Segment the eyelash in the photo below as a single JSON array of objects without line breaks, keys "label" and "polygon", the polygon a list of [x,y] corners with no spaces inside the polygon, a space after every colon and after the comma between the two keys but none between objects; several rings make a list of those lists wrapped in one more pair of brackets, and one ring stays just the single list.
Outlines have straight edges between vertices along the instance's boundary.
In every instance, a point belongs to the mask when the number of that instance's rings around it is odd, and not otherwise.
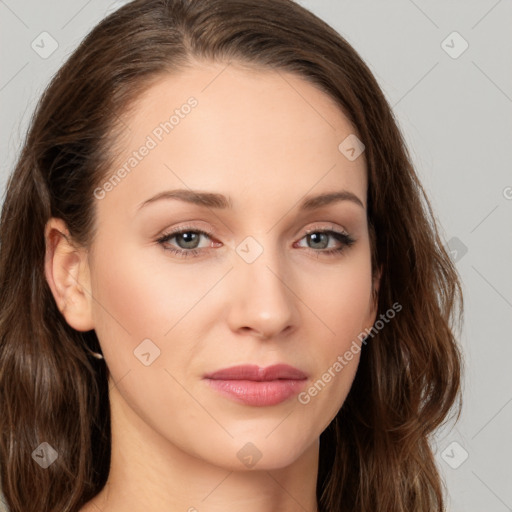
[{"label": "eyelash", "polygon": [[[164,234],[155,241],[162,246],[165,251],[168,251],[179,257],[185,258],[189,256],[194,257],[200,256],[202,249],[178,249],[170,247],[166,247],[165,244],[178,235],[190,232],[212,238],[213,234],[209,231],[196,228],[191,226],[188,227],[184,226],[176,229]],[[328,234],[342,243],[341,247],[327,250],[318,250],[310,248],[305,248],[315,253],[330,256],[334,256],[340,254],[353,245],[355,241],[349,234],[327,229],[309,229],[300,240],[311,234]]]}]

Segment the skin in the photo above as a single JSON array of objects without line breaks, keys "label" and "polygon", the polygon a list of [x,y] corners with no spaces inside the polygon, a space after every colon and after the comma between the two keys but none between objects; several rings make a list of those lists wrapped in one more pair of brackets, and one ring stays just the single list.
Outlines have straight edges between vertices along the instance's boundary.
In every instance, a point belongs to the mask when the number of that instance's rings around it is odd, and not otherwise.
[{"label": "skin", "polygon": [[[350,162],[337,147],[354,129],[332,99],[313,85],[292,74],[250,68],[240,65],[202,62],[177,75],[160,77],[122,118],[127,127],[119,142],[113,173],[173,111],[193,95],[199,102],[117,186],[96,201],[98,230],[88,248],[73,247],[64,222],[51,218],[46,227],[47,251],[46,276],[58,306],[70,325],[80,331],[96,330],[110,375],[110,396],[112,419],[112,463],[107,485],[82,511],[239,511],[253,512],[317,510],[316,495],[319,437],[345,401],[357,369],[359,353],[305,405],[295,395],[278,405],[259,407],[238,403],[209,388],[203,374],[239,364],[291,364],[308,374],[306,389],[316,382],[375,320],[376,308],[371,287],[378,289],[378,278],[372,280],[366,210],[367,175],[364,154]],[[232,209],[209,208],[174,199],[155,201],[139,209],[141,203],[161,192],[179,188],[220,193],[231,197]],[[212,238],[201,236],[197,257],[180,258],[163,247],[187,250],[187,240],[176,236],[162,245],[155,240],[172,228],[211,229]],[[340,190],[352,192],[363,205],[345,199],[307,212],[297,210],[303,198]],[[321,251],[342,246],[331,234],[312,241],[306,234],[307,229],[347,231],[356,242],[333,256]],[[151,339],[161,354],[147,367],[133,353],[143,339]],[[250,264],[235,249],[250,235],[263,250]],[[254,467],[247,467],[236,455],[249,442],[262,454]]]}]

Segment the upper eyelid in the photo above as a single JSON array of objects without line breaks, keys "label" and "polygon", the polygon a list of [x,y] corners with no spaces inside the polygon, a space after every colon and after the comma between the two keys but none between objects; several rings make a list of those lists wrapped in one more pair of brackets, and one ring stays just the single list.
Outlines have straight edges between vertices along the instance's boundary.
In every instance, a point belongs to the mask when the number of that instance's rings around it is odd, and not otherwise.
[{"label": "upper eyelid", "polygon": [[[167,241],[176,237],[177,235],[188,232],[196,232],[214,241],[213,233],[205,229],[192,226],[186,226],[182,227],[176,228],[164,233],[156,240],[160,242]],[[336,228],[332,225],[327,227],[319,227],[315,226],[306,229],[298,240],[300,240],[312,233],[321,232],[333,235],[332,233],[346,236],[347,237],[352,238],[351,234],[344,228]],[[179,248],[179,250],[186,252],[190,252],[194,250],[202,250],[211,249],[211,247],[204,247],[206,248],[185,249]]]},{"label": "upper eyelid", "polygon": [[316,232],[332,232],[347,235],[349,235],[349,231],[344,228],[337,228],[333,226],[328,226],[330,227],[317,227],[309,228],[305,230],[305,235]]},{"label": "upper eyelid", "polygon": [[[203,235],[207,236],[211,238],[214,236],[213,232],[206,229],[191,226],[179,227],[181,228],[171,229],[170,231],[162,233],[158,238],[169,237],[172,235],[176,236],[177,235],[188,232],[197,232]],[[302,237],[315,232],[332,232],[347,235],[349,235],[349,231],[343,228],[336,228],[332,226],[326,227],[314,227],[306,229]]]}]

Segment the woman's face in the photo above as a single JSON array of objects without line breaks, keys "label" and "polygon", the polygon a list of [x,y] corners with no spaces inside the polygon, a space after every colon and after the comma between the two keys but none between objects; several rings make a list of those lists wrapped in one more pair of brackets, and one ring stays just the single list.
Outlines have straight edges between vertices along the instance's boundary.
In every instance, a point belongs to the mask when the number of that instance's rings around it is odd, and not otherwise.
[{"label": "woman's face", "polygon": [[[161,77],[121,119],[125,128],[116,151],[116,163],[95,192],[97,231],[88,256],[92,319],[110,373],[112,407],[144,432],[152,431],[180,451],[221,467],[240,469],[257,463],[257,468],[279,468],[291,463],[313,445],[344,403],[359,362],[360,333],[371,326],[375,318],[366,205],[367,181],[364,154],[356,158],[359,149],[353,142],[354,129],[327,95],[298,77],[282,72],[248,70],[233,64],[201,64],[179,75]],[[280,364],[295,367],[306,377],[284,373],[231,374],[211,381],[204,376],[239,365],[266,367]],[[245,381],[258,375],[268,382]]]}]

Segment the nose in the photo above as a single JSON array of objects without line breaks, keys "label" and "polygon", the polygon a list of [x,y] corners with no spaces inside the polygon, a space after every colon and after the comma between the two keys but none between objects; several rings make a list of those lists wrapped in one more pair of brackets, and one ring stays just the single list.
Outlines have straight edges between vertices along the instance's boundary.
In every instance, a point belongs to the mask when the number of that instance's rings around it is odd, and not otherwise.
[{"label": "nose", "polygon": [[297,296],[293,293],[294,283],[292,273],[288,266],[288,272],[284,269],[286,263],[276,250],[272,252],[267,248],[256,260],[250,263],[238,257],[231,275],[233,285],[230,291],[228,319],[228,323],[232,331],[242,334],[249,334],[264,339],[276,338],[280,335],[289,334],[298,327],[300,318],[297,306]]}]

